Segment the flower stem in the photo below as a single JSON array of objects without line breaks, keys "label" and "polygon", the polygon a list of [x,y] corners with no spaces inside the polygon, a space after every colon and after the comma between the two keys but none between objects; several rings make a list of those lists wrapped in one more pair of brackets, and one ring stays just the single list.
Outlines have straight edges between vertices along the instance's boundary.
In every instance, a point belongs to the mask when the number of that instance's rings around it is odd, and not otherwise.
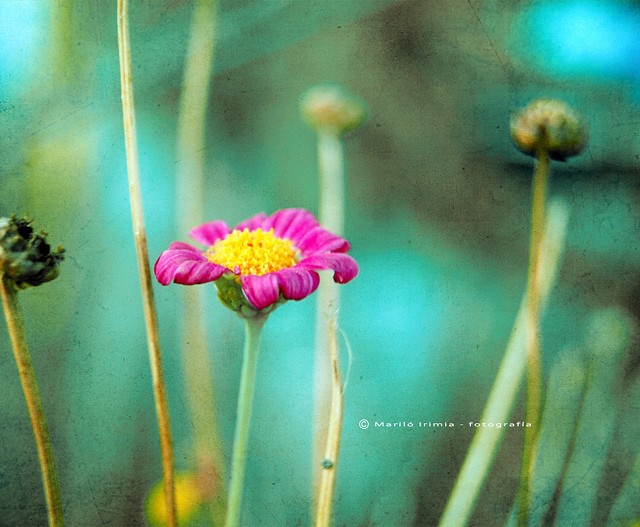
[{"label": "flower stem", "polygon": [[[486,478],[504,434],[504,428],[492,428],[479,428],[474,436],[438,527],[462,527],[466,525],[472,513],[483,483]],[[503,422],[507,421],[516,399],[525,367],[525,337],[526,297],[523,297],[507,347],[481,418],[482,422]],[[545,303],[556,277],[563,247],[567,221],[567,211],[561,202],[555,202],[550,205],[542,244],[539,280],[539,295],[541,306]]]},{"label": "flower stem", "polygon": [[[315,358],[314,371],[315,400],[314,404],[313,483],[317,496],[320,489],[321,474],[318,469],[328,433],[327,425],[330,421],[331,393],[330,325],[339,310],[339,290],[337,284],[323,275],[317,291],[316,312]],[[343,234],[344,226],[345,177],[343,144],[341,138],[334,132],[320,128],[318,132],[319,204],[319,222],[331,231],[339,235]]]},{"label": "flower stem", "polygon": [[159,429],[168,527],[177,526],[174,480],[173,449],[165,383],[164,379],[156,310],[153,295],[145,226],[141,195],[136,132],[134,99],[128,21],[128,0],[117,0],[118,42],[120,61],[121,83],[124,129],[130,199],[135,244],[142,292],[149,357],[151,370],[156,411]]},{"label": "flower stem", "polygon": [[338,458],[340,447],[344,407],[344,386],[342,382],[339,363],[336,324],[336,316],[330,321],[329,334],[329,347],[332,371],[332,391],[331,406],[326,444],[325,456],[322,463],[323,468],[318,495],[318,507],[316,513],[316,527],[329,527],[331,519],[332,505],[336,479]]},{"label": "flower stem", "polygon": [[344,227],[345,185],[344,150],[342,139],[335,133],[320,129],[318,133],[318,152],[320,197],[319,202],[319,221],[327,229],[339,235],[343,235]]},{"label": "flower stem", "polygon": [[63,516],[59,489],[52,448],[47,425],[34,371],[25,336],[23,323],[19,308],[15,287],[0,274],[0,288],[7,326],[28,410],[36,443],[39,461],[41,468],[48,513],[48,519],[50,527],[63,527]]},{"label": "flower stem", "polygon": [[546,149],[541,148],[536,153],[536,161],[533,179],[533,186],[529,264],[526,289],[525,344],[526,370],[525,420],[532,425],[525,428],[518,500],[518,526],[523,527],[528,526],[536,442],[539,428],[542,393],[540,346],[540,291],[539,280],[541,253],[541,241],[545,218],[545,200],[550,158]]},{"label": "flower stem", "polygon": [[238,401],[232,461],[230,486],[225,527],[235,527],[239,525],[240,518],[249,432],[256,373],[259,351],[260,334],[267,317],[260,317],[252,319],[245,319],[245,343]]}]

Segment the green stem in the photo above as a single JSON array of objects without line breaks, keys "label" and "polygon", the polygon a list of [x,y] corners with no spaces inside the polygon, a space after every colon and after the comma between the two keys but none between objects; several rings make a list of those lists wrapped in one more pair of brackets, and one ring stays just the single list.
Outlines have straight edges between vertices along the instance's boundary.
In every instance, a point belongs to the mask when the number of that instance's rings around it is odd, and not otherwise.
[{"label": "green stem", "polygon": [[525,421],[532,426],[525,428],[518,500],[518,526],[523,527],[528,526],[535,451],[539,425],[542,394],[540,339],[540,291],[539,282],[542,234],[545,218],[545,199],[549,168],[549,154],[544,148],[536,152],[536,163],[534,172],[531,220],[531,233],[528,272],[526,290],[525,342],[526,372]]},{"label": "green stem", "polygon": [[342,139],[336,133],[319,129],[318,134],[319,191],[319,220],[323,227],[338,235],[342,235],[344,228],[345,186],[344,150]]},{"label": "green stem", "polygon": [[[505,429],[484,427],[479,429],[474,436],[438,527],[462,527],[467,524],[503,437]],[[507,422],[518,393],[525,367],[525,336],[526,298],[523,297],[506,350],[487,401],[481,418],[481,422]],[[540,267],[539,282],[540,301],[543,305],[550,292],[556,276],[564,243],[567,219],[567,212],[562,203],[556,202],[550,205],[543,241],[542,260]]]},{"label": "green stem", "polygon": [[159,432],[163,472],[165,501],[168,527],[177,527],[174,476],[174,459],[166,387],[164,378],[156,309],[154,301],[143,208],[141,195],[136,128],[132,72],[128,20],[128,0],[117,0],[118,47],[119,51],[124,133],[132,220],[144,312],[148,351]]},{"label": "green stem", "polygon": [[[339,287],[327,276],[323,276],[317,291],[315,333],[314,400],[313,483],[315,500],[319,500],[321,479],[320,464],[324,451],[324,445],[328,432],[329,417],[331,409],[331,393],[330,324],[338,312],[339,306]],[[344,229],[345,174],[343,141],[335,131],[319,129],[318,134],[319,216],[319,221],[325,228],[341,236]]]},{"label": "green stem", "polygon": [[260,317],[252,319],[245,319],[245,342],[243,363],[239,391],[232,461],[230,486],[225,527],[237,527],[240,520],[245,468],[250,427],[250,423],[257,365],[258,360],[260,336],[267,317]]},{"label": "green stem", "polygon": [[36,443],[38,456],[41,468],[48,513],[48,519],[50,527],[62,527],[64,523],[59,489],[52,448],[47,425],[34,371],[25,336],[24,327],[18,304],[15,287],[0,274],[0,288],[7,326],[31,422]]}]

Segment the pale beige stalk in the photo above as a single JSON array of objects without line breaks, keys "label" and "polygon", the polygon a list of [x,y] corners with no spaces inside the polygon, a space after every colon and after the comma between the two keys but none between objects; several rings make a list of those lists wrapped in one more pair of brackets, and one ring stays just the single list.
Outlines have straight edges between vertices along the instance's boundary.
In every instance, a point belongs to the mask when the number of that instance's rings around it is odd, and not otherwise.
[{"label": "pale beige stalk", "polygon": [[[338,367],[338,346],[336,336],[337,315],[339,310],[339,288],[327,273],[322,273],[321,281],[317,291],[314,381],[315,393],[313,472],[316,525],[328,525],[332,505],[336,468],[326,469],[320,463],[323,453],[331,453],[330,459],[333,464],[337,464],[342,426],[342,395],[339,404],[336,398],[336,381],[334,368]],[[327,229],[339,235],[343,235],[344,227],[345,178],[344,167],[344,147],[339,134],[334,131],[319,128],[318,135],[319,191],[319,222]]]},{"label": "pale beige stalk", "polygon": [[318,496],[318,503],[315,523],[316,527],[330,527],[334,492],[336,482],[344,409],[344,386],[341,375],[338,351],[337,327],[336,316],[330,321],[328,338],[331,363],[332,385],[331,406],[324,458],[321,464],[322,468]]},{"label": "pale beige stalk", "polygon": [[151,368],[154,397],[159,429],[168,527],[176,527],[176,507],[174,483],[173,449],[167,399],[163,371],[156,310],[154,301],[141,194],[135,115],[128,19],[128,0],[118,0],[117,7],[118,41],[120,62],[122,106],[130,200],[134,237],[142,292],[149,358]]},{"label": "pale beige stalk", "polygon": [[62,527],[64,523],[58,482],[53,453],[47,425],[34,371],[26,340],[23,323],[17,299],[15,287],[0,272],[0,288],[7,326],[32,427],[36,443],[37,451],[41,469],[49,523],[50,527]]}]

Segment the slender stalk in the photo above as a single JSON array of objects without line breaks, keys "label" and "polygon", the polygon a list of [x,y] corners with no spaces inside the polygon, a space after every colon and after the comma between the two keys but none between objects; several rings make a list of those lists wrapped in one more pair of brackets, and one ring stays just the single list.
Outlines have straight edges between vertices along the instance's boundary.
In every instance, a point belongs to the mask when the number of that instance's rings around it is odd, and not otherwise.
[{"label": "slender stalk", "polygon": [[[195,4],[192,16],[189,42],[186,56],[178,118],[176,150],[176,222],[179,232],[184,233],[203,221],[205,188],[205,138],[207,110],[215,53],[215,41],[217,6],[216,0],[200,0]],[[203,477],[207,487],[204,491],[223,496],[222,485],[224,473],[221,442],[215,410],[215,398],[208,349],[208,341],[204,316],[204,288],[183,288],[182,347],[182,358],[188,407],[194,429],[194,449],[197,471]],[[215,523],[219,523],[223,505],[214,500],[211,512]]]},{"label": "slender stalk", "polygon": [[[330,325],[339,309],[339,289],[337,284],[323,276],[317,291],[316,318],[314,381],[315,390],[314,411],[314,443],[313,462],[314,472],[313,477],[314,487],[318,491],[321,477],[319,465],[328,431],[329,416],[331,407],[331,360],[326,360],[330,355],[331,340],[330,333]],[[337,133],[320,129],[318,135],[319,193],[319,221],[327,229],[337,234],[342,234],[344,229],[344,192],[345,183],[343,143]]]},{"label": "slender stalk", "polygon": [[24,327],[17,299],[15,287],[0,274],[0,288],[7,326],[27,406],[36,443],[37,451],[41,469],[47,507],[49,526],[54,527],[62,527],[64,522],[57,476],[52,448],[47,425],[34,371],[25,336]]},{"label": "slender stalk", "polygon": [[203,197],[205,193],[204,175],[205,165],[204,159],[206,119],[211,75],[213,70],[215,34],[216,0],[200,0],[195,4],[191,25],[189,44],[186,57],[178,117],[176,155],[177,159],[176,182],[176,198],[178,226],[187,230],[202,222],[203,212]]},{"label": "slender stalk", "polygon": [[525,341],[526,371],[525,420],[532,426],[525,428],[518,500],[518,526],[523,527],[528,526],[536,442],[539,430],[542,391],[540,345],[540,299],[539,274],[541,255],[541,241],[545,218],[545,201],[550,159],[546,149],[539,149],[536,154],[536,163],[534,172],[531,220],[531,231],[528,272],[526,290]]},{"label": "slender stalk", "polygon": [[245,468],[250,427],[250,423],[257,365],[259,352],[260,335],[267,317],[261,317],[253,319],[245,319],[245,327],[246,335],[238,401],[232,460],[231,475],[226,521],[226,527],[237,527],[240,520]]},{"label": "slender stalk", "polygon": [[124,130],[131,211],[139,274],[140,278],[147,336],[147,341],[160,439],[164,484],[165,500],[167,515],[167,526],[173,527],[177,526],[174,480],[173,449],[165,383],[164,379],[156,310],[153,295],[145,226],[141,195],[136,132],[135,113],[128,21],[128,0],[118,0],[117,5],[118,34]]},{"label": "slender stalk", "polygon": [[331,406],[325,452],[325,456],[322,462],[323,471],[321,477],[318,498],[318,506],[316,514],[316,527],[326,527],[330,526],[334,491],[337,473],[337,468],[341,439],[344,408],[344,387],[341,376],[338,353],[336,322],[335,316],[330,322],[329,345],[332,373],[332,391]]},{"label": "slender stalk", "polygon": [[336,133],[320,129],[318,133],[319,192],[319,219],[323,227],[339,235],[343,235],[344,225],[345,187],[344,149],[342,140]]},{"label": "slender stalk", "polygon": [[[438,527],[462,527],[467,524],[504,434],[504,428],[478,428],[474,436]],[[481,418],[481,422],[503,422],[507,421],[515,403],[525,368],[525,338],[526,296],[522,302],[505,352]],[[563,247],[567,220],[567,211],[561,202],[553,202],[549,208],[542,245],[539,279],[540,306],[544,306],[556,277]]]}]

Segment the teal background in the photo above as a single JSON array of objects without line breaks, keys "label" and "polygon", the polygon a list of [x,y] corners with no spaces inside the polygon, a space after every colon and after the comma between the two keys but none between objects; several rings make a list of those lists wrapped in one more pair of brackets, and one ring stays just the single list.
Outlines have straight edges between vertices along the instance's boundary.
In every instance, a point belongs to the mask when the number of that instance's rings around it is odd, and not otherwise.
[{"label": "teal background", "polygon": [[[628,525],[640,512],[635,504],[632,467],[638,455],[638,346],[609,339],[616,350],[596,361],[588,330],[594,313],[607,307],[631,332],[640,313],[638,298],[640,272],[638,178],[640,6],[637,2],[515,1],[271,0],[220,1],[216,53],[207,118],[205,221],[224,218],[230,225],[258,212],[296,206],[318,212],[316,139],[297,111],[301,94],[316,83],[335,81],[362,97],[369,106],[368,123],[345,138],[347,173],[346,235],[361,269],[358,279],[342,288],[341,325],[353,349],[335,508],[337,526],[436,526],[472,436],[472,429],[358,429],[358,420],[478,422],[518,309],[526,278],[532,161],[510,145],[509,115],[535,97],[558,97],[575,106],[590,123],[590,144],[579,157],[553,164],[549,194],[564,199],[571,209],[565,258],[542,328],[545,380],[571,350],[598,380],[585,400],[570,474],[584,486],[561,495],[557,525]],[[142,507],[147,490],[162,475],[129,206],[121,112],[115,2],[6,0],[0,3],[0,215],[26,212],[68,252],[57,281],[20,294],[30,345],[52,437],[68,526],[144,526]],[[314,302],[314,297],[278,308],[267,323],[259,369],[244,520],[247,525],[309,525]],[[142,183],[150,255],[153,260],[174,240],[188,240],[175,220],[175,131],[192,2],[149,0],[131,3],[131,35]],[[4,324],[0,331],[0,526],[45,525],[46,513],[34,443]],[[227,457],[230,453],[242,344],[242,324],[219,304],[209,284],[206,310],[219,419]],[[178,469],[190,468],[190,433],[179,348],[180,288],[155,285]],[[518,482],[521,432],[509,430],[470,524],[478,526],[502,525],[508,518]],[[557,420],[564,449],[574,429],[575,400]],[[524,419],[520,402],[512,421]]]}]

